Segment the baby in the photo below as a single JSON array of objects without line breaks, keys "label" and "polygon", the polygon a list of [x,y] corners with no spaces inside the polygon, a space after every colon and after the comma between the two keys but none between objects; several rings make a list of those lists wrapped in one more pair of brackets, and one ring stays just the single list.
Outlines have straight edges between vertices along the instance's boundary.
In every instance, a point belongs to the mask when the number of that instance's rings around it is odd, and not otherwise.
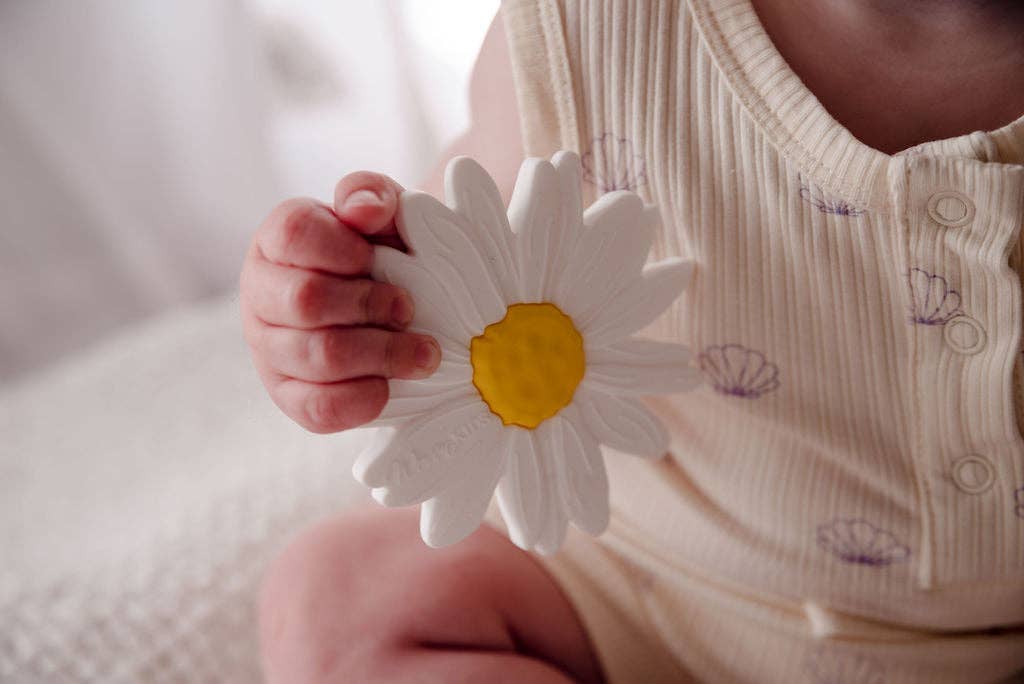
[{"label": "baby", "polygon": [[[671,430],[671,451],[657,463],[607,451],[613,522],[597,540],[571,528],[558,555],[541,558],[510,543],[496,514],[464,542],[436,551],[421,544],[415,509],[367,509],[316,524],[293,541],[266,574],[260,612],[264,668],[270,683],[385,682],[998,682],[1024,677],[1024,400],[1020,355],[1024,197],[1024,3],[993,0],[506,0],[482,47],[471,83],[473,127],[443,156],[472,155],[493,175],[507,203],[523,155],[545,157],[566,148],[582,154],[586,202],[614,189],[631,189],[659,207],[663,224],[651,258],[680,254],[698,262],[693,283],[650,333],[689,345],[707,382],[699,391],[647,401]],[[373,243],[404,248],[393,223],[400,186],[381,174],[358,171],[339,181],[332,207],[307,199],[288,200],[272,212],[253,239],[240,279],[245,333],[264,385],[279,408],[311,432],[332,433],[369,423],[388,401],[388,378],[423,378],[437,369],[441,350],[432,338],[407,331],[417,293],[368,279]],[[442,197],[441,166],[421,188]]]}]

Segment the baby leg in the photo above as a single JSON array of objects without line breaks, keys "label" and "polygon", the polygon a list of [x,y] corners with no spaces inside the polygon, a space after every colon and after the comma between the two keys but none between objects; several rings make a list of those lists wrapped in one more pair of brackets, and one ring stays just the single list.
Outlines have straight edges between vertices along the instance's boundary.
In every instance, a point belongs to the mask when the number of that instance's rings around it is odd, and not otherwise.
[{"label": "baby leg", "polygon": [[300,534],[272,564],[264,580],[260,609],[261,648],[265,673],[269,684],[326,684],[338,682],[388,683],[531,682],[543,683],[602,682],[600,668],[583,627],[559,587],[538,562],[486,525],[462,542],[441,550],[428,549],[419,538],[417,510],[373,508],[322,521]]}]

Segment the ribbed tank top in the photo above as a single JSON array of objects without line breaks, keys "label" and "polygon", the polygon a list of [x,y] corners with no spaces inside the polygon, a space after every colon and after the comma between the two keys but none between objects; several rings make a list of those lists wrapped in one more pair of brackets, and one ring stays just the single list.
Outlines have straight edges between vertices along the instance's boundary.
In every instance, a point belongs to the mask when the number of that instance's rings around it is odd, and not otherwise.
[{"label": "ribbed tank top", "polygon": [[566,148],[582,154],[588,202],[610,189],[631,189],[660,208],[664,223],[653,256],[681,255],[697,260],[694,280],[676,306],[646,333],[689,344],[707,382],[695,392],[649,401],[673,433],[671,457],[659,463],[608,453],[614,521],[602,541],[643,563],[680,567],[734,586],[902,624],[955,629],[1024,622],[1024,443],[1021,438],[1021,299],[1019,234],[1024,212],[1024,117],[996,131],[973,133],[888,155],[863,144],[829,114],[775,49],[748,0],[504,0],[503,7],[527,154],[541,157]]}]

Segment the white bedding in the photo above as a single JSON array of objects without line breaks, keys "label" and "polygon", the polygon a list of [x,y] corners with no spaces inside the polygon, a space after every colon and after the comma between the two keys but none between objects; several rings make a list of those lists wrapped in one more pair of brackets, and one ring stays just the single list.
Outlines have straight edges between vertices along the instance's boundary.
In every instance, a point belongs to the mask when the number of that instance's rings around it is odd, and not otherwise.
[{"label": "white bedding", "polygon": [[350,476],[351,459],[368,434],[367,430],[328,436],[312,435],[288,420],[269,400],[252,366],[242,337],[236,295],[162,315],[0,393],[0,682],[64,682],[252,682],[259,681],[255,615],[256,588],[265,563],[291,533],[308,521],[370,498]]}]

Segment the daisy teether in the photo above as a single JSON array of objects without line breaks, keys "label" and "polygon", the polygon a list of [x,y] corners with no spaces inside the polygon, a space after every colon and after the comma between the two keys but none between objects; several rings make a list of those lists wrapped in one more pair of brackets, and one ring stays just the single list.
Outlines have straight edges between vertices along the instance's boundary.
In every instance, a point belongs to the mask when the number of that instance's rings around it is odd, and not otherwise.
[{"label": "daisy teether", "polygon": [[459,541],[478,527],[495,492],[512,541],[522,548],[553,554],[561,545],[568,523],[597,536],[609,522],[609,485],[599,444],[639,456],[660,457],[668,448],[668,435],[658,419],[637,399],[637,395],[685,391],[700,383],[685,346],[632,338],[676,299],[689,279],[693,262],[672,258],[645,266],[658,220],[658,211],[630,191],[609,192],[582,212],[580,160],[573,152],[558,152],[551,160],[529,159],[522,165],[507,212],[494,181],[473,159],[453,158],[446,170],[446,206],[424,192],[408,191],[401,195],[395,223],[411,253],[375,246],[372,277],[404,287],[414,299],[415,315],[409,330],[434,335],[443,350],[440,367],[424,380],[389,380],[390,399],[374,424],[381,427],[372,446],[356,459],[354,474],[384,506],[421,504],[421,536],[434,548]]}]

